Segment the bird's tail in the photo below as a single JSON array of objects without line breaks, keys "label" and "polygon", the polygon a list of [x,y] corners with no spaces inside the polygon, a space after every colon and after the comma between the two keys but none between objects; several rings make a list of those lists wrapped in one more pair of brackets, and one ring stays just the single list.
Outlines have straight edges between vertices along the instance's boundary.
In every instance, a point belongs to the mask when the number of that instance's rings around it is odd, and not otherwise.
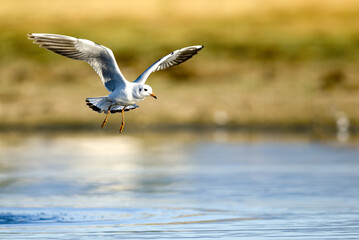
[{"label": "bird's tail", "polygon": [[112,102],[107,99],[107,97],[97,97],[93,98],[86,98],[86,102],[89,107],[95,111],[99,112],[100,113],[102,112],[107,113],[108,110],[111,105],[111,107],[110,112],[112,113],[121,112],[124,107],[125,107],[125,111],[128,111],[134,109],[138,107],[136,104],[126,106],[116,105],[112,105]]},{"label": "bird's tail", "polygon": [[99,112],[99,113],[103,112],[107,112],[108,108],[110,107],[111,103],[112,102],[108,101],[107,97],[96,97],[94,98],[86,98],[86,102],[89,107],[95,111]]}]

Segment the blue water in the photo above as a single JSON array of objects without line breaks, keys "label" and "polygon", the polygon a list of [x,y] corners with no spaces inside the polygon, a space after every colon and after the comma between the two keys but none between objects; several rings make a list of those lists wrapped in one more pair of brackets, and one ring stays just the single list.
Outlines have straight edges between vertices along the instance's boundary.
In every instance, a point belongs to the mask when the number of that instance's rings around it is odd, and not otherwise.
[{"label": "blue water", "polygon": [[335,141],[313,141],[309,139],[283,136],[244,136],[226,133],[212,134],[148,134],[142,135],[129,133],[118,136],[93,133],[89,134],[46,134],[21,137],[10,134],[1,135],[0,150],[0,239],[190,239],[194,238],[207,239],[359,239],[359,143],[340,144]]}]

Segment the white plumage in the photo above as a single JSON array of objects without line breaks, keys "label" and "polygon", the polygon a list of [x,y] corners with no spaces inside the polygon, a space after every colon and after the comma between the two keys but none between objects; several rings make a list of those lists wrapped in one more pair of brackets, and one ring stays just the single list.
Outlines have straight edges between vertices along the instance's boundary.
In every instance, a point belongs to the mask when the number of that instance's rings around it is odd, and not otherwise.
[{"label": "white plumage", "polygon": [[113,53],[110,49],[106,47],[85,39],[80,39],[73,37],[61,35],[41,33],[28,34],[28,38],[32,40],[36,44],[38,44],[42,47],[64,56],[72,59],[85,61],[93,68],[100,77],[104,85],[110,93],[108,96],[86,99],[87,105],[95,111],[108,113],[102,125],[104,128],[109,113],[122,112],[123,119],[120,131],[122,131],[124,124],[124,112],[139,107],[135,104],[141,101],[146,97],[151,96],[157,98],[153,93],[152,88],[144,83],[152,72],[166,69],[186,61],[196,54],[204,47],[199,45],[182,48],[175,51],[158,60],[143,72],[135,81],[131,82],[127,81],[121,72],[117,64]]}]

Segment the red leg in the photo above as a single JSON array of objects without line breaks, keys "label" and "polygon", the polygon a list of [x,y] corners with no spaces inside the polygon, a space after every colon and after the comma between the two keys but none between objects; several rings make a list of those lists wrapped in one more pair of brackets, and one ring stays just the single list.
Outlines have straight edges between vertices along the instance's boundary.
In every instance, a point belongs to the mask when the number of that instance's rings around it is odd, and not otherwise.
[{"label": "red leg", "polygon": [[125,124],[124,113],[126,107],[124,105],[124,108],[122,110],[122,121],[121,126],[119,130],[119,133],[121,133],[123,129]]},{"label": "red leg", "polygon": [[113,106],[111,105],[110,105],[107,111],[106,117],[103,122],[101,126],[102,129],[106,124],[106,122],[107,122],[111,107]]}]

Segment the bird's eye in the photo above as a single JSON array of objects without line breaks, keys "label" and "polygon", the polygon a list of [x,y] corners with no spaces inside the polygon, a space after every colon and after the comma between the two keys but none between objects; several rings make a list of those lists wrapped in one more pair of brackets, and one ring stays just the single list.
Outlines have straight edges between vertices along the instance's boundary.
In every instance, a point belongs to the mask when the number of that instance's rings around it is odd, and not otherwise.
[{"label": "bird's eye", "polygon": [[143,89],[139,89],[140,93],[142,90]]},{"label": "bird's eye", "polygon": [[147,91],[147,89],[144,89],[144,91]]}]

